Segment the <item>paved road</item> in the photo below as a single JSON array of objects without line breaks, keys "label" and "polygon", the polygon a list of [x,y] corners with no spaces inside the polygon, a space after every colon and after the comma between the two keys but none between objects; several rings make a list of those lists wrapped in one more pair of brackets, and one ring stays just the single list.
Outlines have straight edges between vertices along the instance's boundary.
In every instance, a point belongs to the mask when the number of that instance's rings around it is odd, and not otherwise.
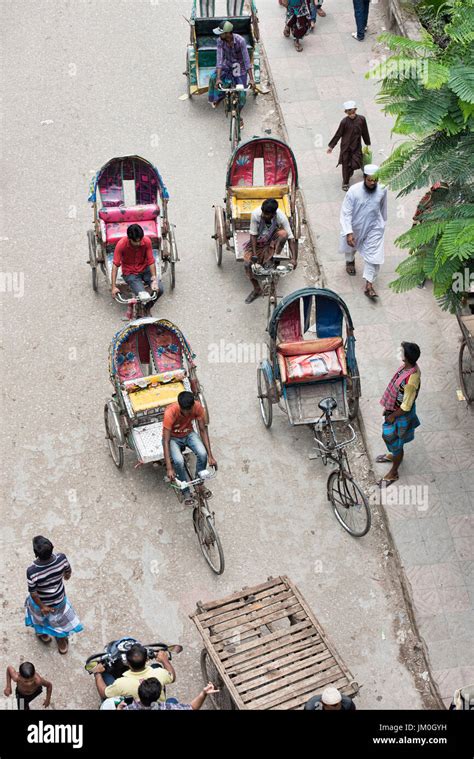
[{"label": "paved road", "polygon": [[[3,479],[7,483],[2,536],[4,564],[4,628],[2,665],[26,657],[55,682],[54,706],[92,708],[98,704],[91,681],[80,671],[85,657],[124,632],[149,641],[163,638],[185,644],[178,665],[179,681],[173,692],[184,700],[200,689],[199,640],[189,617],[198,599],[218,598],[238,588],[287,572],[302,591],[363,688],[359,703],[368,708],[421,707],[421,699],[413,678],[401,658],[400,643],[411,636],[406,610],[386,569],[386,538],[380,525],[358,543],[342,533],[325,501],[325,472],[308,459],[312,443],[307,429],[291,429],[279,413],[270,433],[261,425],[255,394],[255,364],[209,363],[210,348],[221,339],[234,345],[243,342],[257,350],[265,340],[263,303],[243,304],[249,286],[228,253],[221,272],[216,269],[211,242],[213,203],[222,199],[228,147],[224,114],[211,112],[204,100],[180,101],[185,88],[184,65],[189,0],[157,3],[117,0],[113,7],[104,0],[69,2],[27,0],[19,17],[15,4],[4,4],[4,69],[10,63],[5,89],[4,185],[3,271],[18,275],[25,292],[2,292],[4,404],[7,419],[2,448]],[[211,412],[211,437],[220,466],[214,501],[228,568],[222,578],[213,577],[200,555],[189,515],[151,469],[134,470],[130,455],[122,473],[116,471],[105,447],[102,407],[110,393],[106,349],[123,316],[101,281],[98,295],[91,291],[85,239],[91,216],[86,200],[90,174],[112,156],[140,153],[158,165],[171,191],[170,216],[176,224],[181,258],[176,291],[165,298],[159,312],[180,325],[192,343]],[[57,548],[68,553],[74,569],[68,592],[85,626],[64,658],[43,649],[23,625],[21,608],[25,593],[25,569],[31,559],[30,540],[37,532],[50,536]],[[272,101],[262,99],[246,108],[246,134],[258,134],[271,120]],[[302,268],[285,287],[292,289],[304,281]]]}]

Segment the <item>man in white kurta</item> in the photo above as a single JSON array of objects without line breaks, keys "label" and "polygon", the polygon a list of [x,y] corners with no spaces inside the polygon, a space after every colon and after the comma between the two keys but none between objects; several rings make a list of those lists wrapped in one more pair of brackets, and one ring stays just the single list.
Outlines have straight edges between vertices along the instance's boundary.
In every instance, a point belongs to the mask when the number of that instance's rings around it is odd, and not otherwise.
[{"label": "man in white kurta", "polygon": [[340,211],[341,237],[340,251],[345,253],[347,272],[351,275],[355,275],[355,254],[358,250],[364,260],[363,277],[366,283],[365,294],[372,299],[378,297],[374,290],[373,285],[384,259],[384,233],[387,216],[387,188],[378,185],[377,174],[378,166],[371,164],[364,167],[364,180],[353,185],[347,193]]}]

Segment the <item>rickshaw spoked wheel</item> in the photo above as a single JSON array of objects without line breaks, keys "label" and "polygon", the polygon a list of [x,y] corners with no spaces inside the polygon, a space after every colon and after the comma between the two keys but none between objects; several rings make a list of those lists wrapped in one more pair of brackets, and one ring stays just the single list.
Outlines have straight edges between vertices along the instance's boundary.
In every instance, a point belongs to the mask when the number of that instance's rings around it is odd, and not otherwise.
[{"label": "rickshaw spoked wheel", "polygon": [[223,242],[225,234],[225,225],[223,209],[219,206],[215,206],[215,221],[214,230],[215,252],[216,262],[219,267],[222,263],[222,258]]},{"label": "rickshaw spoked wheel", "polygon": [[271,389],[269,381],[265,372],[261,367],[258,367],[257,373],[258,395],[262,419],[266,428],[270,428],[272,424],[273,410],[271,396]]},{"label": "rickshaw spoked wheel", "polygon": [[118,444],[116,432],[113,428],[114,424],[110,417],[111,415],[111,411],[108,403],[106,403],[104,407],[104,419],[106,431],[106,435],[111,455],[115,465],[119,469],[123,468],[124,456],[123,447]]},{"label": "rickshaw spoked wheel", "polygon": [[93,290],[97,293],[98,287],[97,262],[96,239],[94,230],[88,230],[87,234],[88,238],[89,256],[89,263],[91,267],[92,283]]},{"label": "rickshaw spoked wheel", "polygon": [[219,689],[219,693],[215,694],[210,694],[209,698],[215,710],[235,710],[236,707],[222,679],[213,662],[209,656],[207,650],[203,649],[201,653],[201,668],[203,679],[206,686],[209,681],[213,683],[215,687]]},{"label": "rickshaw spoked wheel", "polygon": [[469,350],[469,348],[465,340],[462,341],[459,353],[459,376],[463,394],[467,403],[470,404],[474,401],[474,360]]}]

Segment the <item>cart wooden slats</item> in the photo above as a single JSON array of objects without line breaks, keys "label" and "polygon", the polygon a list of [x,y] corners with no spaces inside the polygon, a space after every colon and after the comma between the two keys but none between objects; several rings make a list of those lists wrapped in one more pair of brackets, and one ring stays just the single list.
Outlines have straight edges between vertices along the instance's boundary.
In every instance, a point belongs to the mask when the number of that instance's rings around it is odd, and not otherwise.
[{"label": "cart wooden slats", "polygon": [[203,675],[220,689],[220,693],[212,699],[216,708],[259,709],[301,709],[308,699],[329,685],[333,685],[346,695],[354,695],[358,690],[357,684],[295,585],[285,575],[275,578],[269,578],[267,582],[232,594],[221,600],[197,604],[197,610],[191,617],[202,637],[205,648],[202,655]]}]

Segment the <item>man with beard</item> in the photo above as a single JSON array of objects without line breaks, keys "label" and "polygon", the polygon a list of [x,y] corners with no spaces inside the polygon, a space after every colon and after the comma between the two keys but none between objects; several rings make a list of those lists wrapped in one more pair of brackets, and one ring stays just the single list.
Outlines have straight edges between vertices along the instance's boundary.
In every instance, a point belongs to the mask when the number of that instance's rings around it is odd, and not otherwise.
[{"label": "man with beard", "polygon": [[343,180],[342,189],[346,192],[349,188],[349,181],[355,170],[362,168],[363,163],[362,148],[362,138],[367,146],[370,146],[370,138],[367,123],[365,117],[357,114],[357,107],[355,101],[348,101],[344,103],[345,116],[340,123],[338,129],[328,145],[327,153],[330,154],[339,141],[341,141],[339,160],[337,165],[342,165],[342,176]]},{"label": "man with beard", "polygon": [[349,189],[342,205],[340,214],[341,234],[340,252],[345,253],[347,273],[352,276],[356,274],[355,263],[355,254],[358,250],[364,260],[363,277],[366,283],[364,294],[372,300],[378,297],[373,288],[373,284],[384,260],[384,233],[387,216],[387,188],[378,185],[377,174],[379,167],[373,164],[368,164],[364,169],[364,180],[354,185]]}]

